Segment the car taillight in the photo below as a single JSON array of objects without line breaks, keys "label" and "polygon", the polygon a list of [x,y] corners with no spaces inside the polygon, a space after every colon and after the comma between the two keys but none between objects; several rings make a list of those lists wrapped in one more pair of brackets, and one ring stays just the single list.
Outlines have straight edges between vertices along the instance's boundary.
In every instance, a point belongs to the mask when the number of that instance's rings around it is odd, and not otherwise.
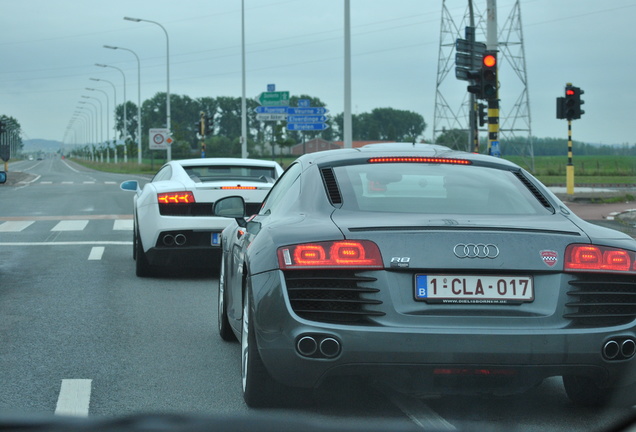
[{"label": "car taillight", "polygon": [[189,191],[184,192],[178,192],[160,193],[157,195],[158,203],[163,204],[185,204],[194,203],[195,199],[193,193]]},{"label": "car taillight", "polygon": [[615,248],[594,245],[572,244],[566,248],[564,269],[567,271],[602,271],[636,273],[636,252]]},{"label": "car taillight", "polygon": [[340,241],[308,243],[282,247],[278,249],[278,257],[280,269],[336,268],[369,268],[378,269],[383,268],[382,258],[378,247],[374,242],[362,240],[346,240]]},{"label": "car taillight", "polygon": [[424,163],[443,164],[466,165],[471,165],[472,161],[464,159],[451,158],[429,157],[376,157],[368,159],[368,163]]}]

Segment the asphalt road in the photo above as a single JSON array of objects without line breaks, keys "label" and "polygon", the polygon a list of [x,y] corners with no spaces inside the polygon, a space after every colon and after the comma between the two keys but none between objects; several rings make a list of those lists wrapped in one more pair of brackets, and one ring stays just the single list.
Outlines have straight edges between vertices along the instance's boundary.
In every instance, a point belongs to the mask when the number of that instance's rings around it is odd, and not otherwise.
[{"label": "asphalt road", "polygon": [[[136,278],[132,256],[132,195],[119,190],[119,183],[131,176],[94,172],[67,161],[49,160],[12,162],[9,175],[16,181],[0,187],[0,425],[4,415],[34,418],[63,414],[87,415],[91,418],[111,418],[140,413],[179,413],[259,419],[264,411],[246,408],[241,396],[239,344],[223,342],[216,332],[216,278],[210,273],[185,273],[176,268],[170,277]],[[599,411],[574,407],[567,399],[559,379],[551,379],[525,394],[511,397],[415,397],[396,394],[368,383],[337,382],[315,393],[314,397],[293,407],[266,411],[277,419],[310,421],[316,424],[392,425],[420,430],[478,430],[579,431],[600,430],[619,421],[633,410],[615,407]]]}]

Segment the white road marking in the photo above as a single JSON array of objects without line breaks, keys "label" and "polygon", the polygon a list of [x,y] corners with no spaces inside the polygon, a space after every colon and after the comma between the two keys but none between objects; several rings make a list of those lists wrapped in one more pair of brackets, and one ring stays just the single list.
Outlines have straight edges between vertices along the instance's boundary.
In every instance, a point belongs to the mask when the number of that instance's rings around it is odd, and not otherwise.
[{"label": "white road marking", "polygon": [[64,379],[62,381],[55,412],[55,415],[83,417],[88,417],[92,380],[90,379]]},{"label": "white road marking", "polygon": [[85,228],[89,221],[87,220],[68,220],[66,221],[60,221],[55,227],[50,230],[52,231],[80,231]]},{"label": "white road marking", "polygon": [[133,230],[133,222],[132,218],[127,220],[115,220],[113,226],[113,230]]},{"label": "white road marking", "polygon": [[105,247],[101,246],[96,246],[92,248],[88,258],[88,260],[101,260],[105,249]]},{"label": "white road marking", "polygon": [[0,224],[0,232],[18,232],[23,230],[35,222],[33,221],[8,221]]},{"label": "white road marking", "polygon": [[83,184],[95,184],[95,181],[83,181]]},{"label": "white road marking", "polygon": [[40,182],[40,184],[51,184],[54,182],[50,181],[44,181]]}]

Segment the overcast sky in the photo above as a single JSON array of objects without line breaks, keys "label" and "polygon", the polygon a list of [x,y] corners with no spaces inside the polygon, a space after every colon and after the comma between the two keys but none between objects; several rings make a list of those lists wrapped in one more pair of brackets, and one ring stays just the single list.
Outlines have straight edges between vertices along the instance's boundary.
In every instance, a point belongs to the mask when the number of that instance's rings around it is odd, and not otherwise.
[{"label": "overcast sky", "polygon": [[[91,81],[95,78],[111,81],[117,88],[117,104],[123,101],[123,76],[117,69],[96,67],[96,62],[120,68],[126,76],[126,98],[137,104],[137,62],[130,51],[104,49],[106,44],[134,50],[141,60],[141,101],[166,91],[166,38],[160,27],[151,23],[125,21],[125,15],[158,22],[166,28],[170,42],[170,92],[191,97],[241,96],[241,0],[187,0],[173,1],[143,0],[0,0],[0,114],[15,117],[22,125],[24,139],[63,139],[70,120],[84,100],[99,107],[99,101],[82,98],[83,94],[100,100],[106,112],[107,93],[111,109],[114,101],[113,87],[105,81]],[[635,77],[636,0],[521,0],[521,16],[530,106],[531,128],[533,136],[567,138],[567,121],[555,119],[555,101],[569,81],[585,90],[584,118],[573,122],[573,140],[606,144],[635,143],[634,122],[636,95]],[[442,0],[351,0],[352,70],[352,107],[354,113],[368,112],[379,106],[419,112],[428,124],[424,136],[432,138],[442,17]],[[334,115],[344,110],[344,0],[245,0],[247,97],[255,97],[271,84],[294,95],[307,94],[320,98]],[[503,60],[500,75],[502,112],[510,111],[517,101],[521,80]],[[451,108],[459,110],[466,91],[466,82],[455,79],[453,68],[439,89]],[[467,0],[446,0],[446,6],[462,34]],[[499,27],[504,25],[516,1],[497,0]],[[486,10],[486,0],[474,0],[478,10]],[[163,125],[142,125],[146,129]]]}]

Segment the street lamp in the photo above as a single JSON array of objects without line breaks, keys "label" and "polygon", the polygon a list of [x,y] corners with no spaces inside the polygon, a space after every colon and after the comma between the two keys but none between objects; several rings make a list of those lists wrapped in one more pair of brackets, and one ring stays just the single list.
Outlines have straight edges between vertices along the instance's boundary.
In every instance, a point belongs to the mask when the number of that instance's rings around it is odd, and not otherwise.
[{"label": "street lamp", "polygon": [[[102,81],[106,82],[112,86],[114,93],[114,106],[116,110],[117,102],[117,96],[116,87],[114,83],[108,80],[95,78],[89,78],[90,80],[97,81]],[[118,154],[116,144],[116,135],[113,139],[115,157],[114,156],[115,161],[113,162],[118,163]],[[116,129],[116,118],[115,109],[113,114],[114,120],[114,132]]]},{"label": "street lamp", "polygon": [[[104,91],[99,89],[91,88],[86,88],[86,90],[93,91],[98,91],[102,93],[106,96],[107,112],[106,121],[107,119],[107,131],[109,131],[109,117],[108,113],[110,112],[109,105],[109,99],[108,94]],[[110,163],[110,151],[109,153],[110,147],[108,143],[107,144],[107,163]],[[102,142],[104,138],[102,133],[102,135]]]},{"label": "street lamp", "polygon": [[127,125],[126,104],[127,100],[126,95],[126,79],[123,70],[114,66],[96,63],[95,66],[102,67],[108,67],[116,69],[122,74],[124,85],[124,100],[123,104],[124,112],[124,162],[127,162],[127,148],[126,143],[128,136]]},{"label": "street lamp", "polygon": [[[166,127],[168,130],[169,135],[170,133],[171,126],[170,103],[170,77],[169,66],[170,62],[169,47],[169,38],[168,33],[164,26],[157,22],[138,18],[124,17],[124,21],[125,20],[136,22],[148,22],[157,25],[164,31],[166,38],[166,61],[167,81],[166,104]],[[171,159],[171,142],[167,148],[167,160],[170,161]]]},{"label": "street lamp", "polygon": [[[102,145],[104,141],[103,132],[103,106],[101,101],[97,98],[84,95],[80,96],[83,98],[96,100],[99,104],[100,110],[99,119],[98,126],[99,124],[100,136],[100,146]],[[96,106],[95,107],[97,110]]]},{"label": "street lamp", "polygon": [[126,48],[106,45],[103,45],[104,48],[117,50],[118,49],[124,50],[132,53],[136,58],[138,66],[138,117],[137,121],[138,125],[137,129],[138,153],[138,164],[142,163],[141,127],[141,104],[140,89],[141,85],[140,72],[140,60],[137,54],[132,50]]},{"label": "street lamp", "polygon": [[[94,161],[94,150],[93,152],[94,145],[90,143],[92,139],[93,119],[93,111],[84,106],[78,106],[77,109],[81,110],[81,112],[87,116],[87,144],[89,147],[91,156],[91,160]],[[84,101],[80,101],[77,103],[84,104],[89,104]]]}]

